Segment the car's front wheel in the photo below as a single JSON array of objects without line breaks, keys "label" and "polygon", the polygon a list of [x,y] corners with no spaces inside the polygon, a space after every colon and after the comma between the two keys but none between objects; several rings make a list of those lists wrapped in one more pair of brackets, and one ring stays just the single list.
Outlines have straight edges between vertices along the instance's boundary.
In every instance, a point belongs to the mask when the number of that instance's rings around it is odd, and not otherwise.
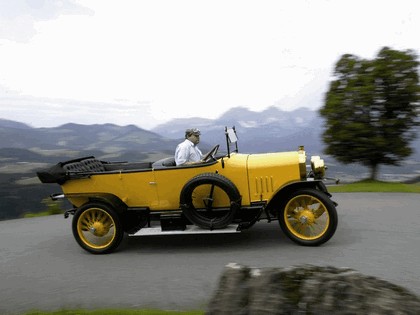
[{"label": "car's front wheel", "polygon": [[94,254],[102,254],[109,253],[117,248],[123,239],[124,233],[122,225],[119,217],[113,208],[105,204],[92,202],[84,205],[77,210],[73,218],[72,225],[73,234],[78,244],[87,251]]},{"label": "car's front wheel", "polygon": [[326,194],[315,189],[302,189],[294,192],[281,203],[278,215],[281,228],[286,235],[292,240],[300,245],[311,246],[318,246],[328,241],[334,234],[336,230],[338,221],[336,209],[334,204]]}]

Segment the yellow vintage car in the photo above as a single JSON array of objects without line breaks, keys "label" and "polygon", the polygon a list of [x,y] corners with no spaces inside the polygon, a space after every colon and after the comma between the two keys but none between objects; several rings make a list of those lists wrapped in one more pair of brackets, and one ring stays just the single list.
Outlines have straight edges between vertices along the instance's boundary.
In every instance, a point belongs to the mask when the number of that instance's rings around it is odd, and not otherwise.
[{"label": "yellow vintage car", "polygon": [[239,154],[235,127],[225,129],[227,152],[218,154],[219,144],[212,148],[203,158],[202,163],[175,167],[174,158],[170,157],[153,162],[110,162],[99,160],[92,156],[59,163],[50,168],[36,173],[42,183],[58,183],[61,187],[62,193],[51,195],[52,199],[67,198],[74,208],[65,211],[65,217],[73,215],[72,230],[77,243],[84,249],[93,254],[110,253],[119,246],[125,233],[131,236],[206,233],[236,233],[251,227],[260,220],[278,220],[282,231],[293,241],[301,245],[316,246],[327,242],[336,231],[337,223],[336,203],[332,199],[323,181],[325,174],[324,160],[317,156],[311,158],[309,167],[303,146],[292,152],[285,152],[258,154]]}]

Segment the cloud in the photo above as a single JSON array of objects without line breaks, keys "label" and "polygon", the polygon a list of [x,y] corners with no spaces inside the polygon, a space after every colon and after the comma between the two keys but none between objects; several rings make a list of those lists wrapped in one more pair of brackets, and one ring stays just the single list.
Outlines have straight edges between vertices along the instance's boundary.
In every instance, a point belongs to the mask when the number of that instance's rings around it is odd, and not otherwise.
[{"label": "cloud", "polygon": [[150,129],[157,125],[159,120],[154,117],[149,103],[145,102],[134,102],[122,99],[111,102],[93,102],[70,99],[46,98],[28,96],[19,94],[15,92],[6,90],[0,86],[0,118],[27,123],[33,127],[53,127],[65,124],[70,122],[80,124],[94,124],[111,123],[119,125],[124,125],[133,124],[145,129]]},{"label": "cloud", "polygon": [[75,3],[74,1],[70,0],[14,0],[10,1],[0,1],[0,38],[18,42],[28,42],[37,32],[35,22],[52,20],[57,18],[61,15],[91,15],[94,13],[92,10]]},{"label": "cloud", "polygon": [[274,105],[286,110],[302,107],[316,109],[321,106],[335,62],[345,53],[355,54],[363,58],[373,58],[382,46],[420,51],[417,31],[420,27],[416,0],[400,0],[398,7],[393,1],[372,0],[320,1],[294,0],[287,1],[269,0],[264,1],[252,0],[160,0],[156,1],[124,0],[32,1],[13,0],[0,2],[0,100],[4,96],[10,101],[1,100],[0,117],[10,118],[13,111],[16,120],[44,126],[58,125],[67,121],[84,123],[97,122],[108,122],[143,126],[176,118],[197,117],[216,118],[231,108],[241,106],[258,111]]}]

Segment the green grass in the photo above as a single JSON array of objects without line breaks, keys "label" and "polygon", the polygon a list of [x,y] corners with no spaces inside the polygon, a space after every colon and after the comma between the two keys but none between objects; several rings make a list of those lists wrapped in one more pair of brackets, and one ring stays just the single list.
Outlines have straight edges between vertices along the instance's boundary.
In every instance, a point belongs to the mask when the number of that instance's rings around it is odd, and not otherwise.
[{"label": "green grass", "polygon": [[25,218],[31,218],[47,216],[59,214],[63,214],[65,212],[63,211],[56,213],[49,211],[42,211],[44,212],[32,213],[26,213],[22,216]]},{"label": "green grass", "polygon": [[90,311],[86,310],[64,310],[60,311],[48,312],[43,312],[39,311],[26,313],[25,315],[202,315],[205,313],[202,311],[174,311],[152,310],[94,310]]},{"label": "green grass", "polygon": [[46,210],[42,212],[35,213],[29,212],[24,214],[23,217],[25,218],[29,218],[46,216],[59,214],[63,214],[65,212],[62,208],[62,202],[59,200],[54,201],[49,198],[43,198],[42,203],[46,206]]},{"label": "green grass", "polygon": [[366,180],[348,184],[328,186],[328,190],[333,193],[348,192],[392,192],[415,193],[420,193],[420,184],[407,184],[396,182],[389,182]]}]

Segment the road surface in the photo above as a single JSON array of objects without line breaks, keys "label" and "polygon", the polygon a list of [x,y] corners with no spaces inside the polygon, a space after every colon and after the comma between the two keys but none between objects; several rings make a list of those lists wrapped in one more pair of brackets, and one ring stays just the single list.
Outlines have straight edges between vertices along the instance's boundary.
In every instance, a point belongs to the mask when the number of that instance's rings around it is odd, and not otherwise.
[{"label": "road surface", "polygon": [[310,264],[325,266],[350,267],[364,274],[379,277],[405,287],[420,296],[420,194],[380,193],[343,193],[334,195],[334,200],[338,202],[339,226],[333,238],[321,247],[302,247],[291,242],[283,235],[277,222],[259,222],[249,230],[237,234],[219,235],[206,235],[154,236],[126,238],[115,253],[107,255],[93,255],[86,252],[77,245],[71,233],[71,220],[61,216],[4,221],[0,222],[0,314],[17,314],[30,310],[49,310],[83,308],[155,308],[179,310],[205,309],[208,301],[217,285],[221,273],[227,264],[233,262],[254,267],[285,267],[293,265]]}]

